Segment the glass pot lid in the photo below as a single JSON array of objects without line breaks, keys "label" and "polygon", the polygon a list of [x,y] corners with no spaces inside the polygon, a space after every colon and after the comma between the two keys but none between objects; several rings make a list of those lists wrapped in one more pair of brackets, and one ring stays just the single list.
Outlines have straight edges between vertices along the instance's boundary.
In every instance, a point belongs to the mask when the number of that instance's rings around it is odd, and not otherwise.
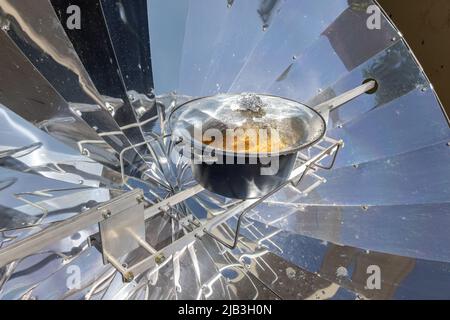
[{"label": "glass pot lid", "polygon": [[202,148],[209,146],[220,151],[238,153],[275,153],[282,154],[294,152],[313,144],[322,138],[326,129],[325,121],[319,113],[307,106],[295,101],[270,95],[246,93],[242,94],[225,94],[195,99],[179,106],[169,115],[169,126],[174,138],[190,142],[195,147]]}]

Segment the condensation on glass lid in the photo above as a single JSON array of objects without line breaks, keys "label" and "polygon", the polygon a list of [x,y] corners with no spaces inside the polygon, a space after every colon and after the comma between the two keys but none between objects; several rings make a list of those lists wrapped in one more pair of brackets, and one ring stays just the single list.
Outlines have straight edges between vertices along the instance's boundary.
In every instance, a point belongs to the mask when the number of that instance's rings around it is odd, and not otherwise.
[{"label": "condensation on glass lid", "polygon": [[[246,130],[266,130],[279,136],[275,141],[280,151],[300,148],[314,142],[324,135],[325,129],[325,121],[316,111],[296,101],[268,95],[249,93],[241,94],[224,94],[196,99],[182,105],[173,111],[169,119],[170,126],[174,135],[189,139],[193,137],[194,131],[199,130],[203,132],[212,129],[222,132],[241,129]],[[216,145],[217,148],[238,151],[234,146],[226,146]],[[209,144],[214,141],[201,139],[201,143]],[[250,148],[255,151],[259,149],[258,144]],[[244,140],[243,145],[250,146]]]}]

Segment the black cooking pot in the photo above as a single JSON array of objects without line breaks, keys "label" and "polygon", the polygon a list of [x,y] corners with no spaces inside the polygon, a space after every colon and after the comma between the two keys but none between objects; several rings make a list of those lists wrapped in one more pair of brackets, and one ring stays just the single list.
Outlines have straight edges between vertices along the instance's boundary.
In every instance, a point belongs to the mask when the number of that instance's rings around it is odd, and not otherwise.
[{"label": "black cooking pot", "polygon": [[[261,197],[283,184],[289,177],[294,167],[298,151],[316,143],[324,136],[326,125],[323,117],[313,109],[292,100],[266,95],[245,94],[241,95],[224,95],[226,94],[192,100],[176,108],[169,116],[169,123],[174,139],[181,143],[185,155],[189,154],[194,178],[207,190],[229,198],[248,199]],[[245,148],[241,149],[228,149],[222,142],[214,144],[205,143],[204,136],[211,138],[211,134],[205,134],[212,130],[215,142],[216,136],[226,130],[236,130],[244,126],[270,130],[278,135],[277,141],[283,141],[283,147],[278,150],[271,149],[266,152],[253,152]]]}]

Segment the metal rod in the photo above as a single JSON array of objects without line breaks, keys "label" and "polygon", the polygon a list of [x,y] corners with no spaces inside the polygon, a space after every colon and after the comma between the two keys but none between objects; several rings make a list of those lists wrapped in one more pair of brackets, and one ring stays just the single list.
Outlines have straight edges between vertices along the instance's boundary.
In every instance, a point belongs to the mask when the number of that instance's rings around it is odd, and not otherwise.
[{"label": "metal rod", "polygon": [[[130,197],[135,197],[141,194],[141,190],[136,189],[123,195],[121,195],[109,202],[104,203],[97,208],[93,208],[74,217],[61,222],[56,223],[49,227],[29,237],[19,241],[3,249],[0,249],[0,266],[3,266],[15,260],[21,259],[39,251],[58,240],[62,239],[103,220],[102,209],[107,206],[118,202]],[[156,204],[151,206],[145,210],[145,221],[161,212],[161,208],[175,205],[199,193],[204,190],[200,185],[196,185]]]},{"label": "metal rod", "polygon": [[322,103],[314,107],[314,109],[321,113],[334,110],[339,107],[365,93],[369,92],[377,87],[377,83],[374,79],[364,84],[346,92],[336,97]]},{"label": "metal rod", "polygon": [[137,189],[120,196],[95,208],[90,209],[87,211],[61,222],[56,223],[51,226],[24,239],[16,242],[5,248],[0,250],[0,266],[3,266],[11,262],[24,258],[45,248],[59,240],[72,235],[80,230],[85,229],[94,224],[104,220],[103,214],[103,210],[109,206],[113,208],[117,203],[129,198],[130,197],[136,197],[141,194],[141,190]]},{"label": "metal rod", "polygon": [[113,256],[106,251],[102,251],[105,256],[108,262],[112,264],[116,270],[117,269],[122,275],[125,275],[127,272],[126,268]]},{"label": "metal rod", "polygon": [[107,252],[106,251],[102,251],[105,256],[108,262],[117,270],[121,273],[125,282],[131,282],[134,278],[134,274],[126,268],[114,257]]},{"label": "metal rod", "polygon": [[145,216],[145,220],[146,220],[162,212],[161,208],[169,206],[173,206],[188,199],[189,198],[199,193],[204,190],[203,186],[197,185],[195,186],[180,192],[148,208],[144,212]]},{"label": "metal rod", "polygon": [[[119,155],[120,166],[121,172],[122,184],[126,184],[125,180],[124,165],[124,156],[125,152],[140,146],[146,145],[150,142],[147,141],[132,145],[123,149],[122,150]],[[148,176],[149,180],[159,186],[168,191],[171,189],[168,186],[164,184],[164,180],[160,181],[150,176]]]},{"label": "metal rod", "polygon": [[292,181],[289,180],[284,183],[272,191],[266,194],[265,196],[258,199],[250,205],[244,210],[241,213],[238,218],[236,229],[234,235],[232,244],[227,243],[210,232],[205,228],[204,227],[203,232],[207,235],[211,237],[226,247],[231,250],[235,249],[238,243],[240,231],[241,224],[242,220],[249,211],[253,209],[261,203],[266,199],[273,195],[282,189],[288,184]]},{"label": "metal rod", "polygon": [[[343,144],[338,144],[336,150],[332,150],[334,146],[330,148],[327,149],[325,148],[321,150],[326,151],[326,154],[329,155],[334,152],[333,157],[330,164],[327,166],[321,165],[319,162],[320,160],[315,163],[314,162],[314,167],[320,168],[326,170],[330,170],[334,165],[336,161],[337,155],[340,149],[342,148]],[[300,156],[299,155],[299,159],[305,161],[307,161],[308,160],[304,158]]]},{"label": "metal rod", "polygon": [[152,254],[154,254],[158,251],[157,250],[153,248],[150,244],[145,241],[140,237],[133,232],[131,232],[132,237],[141,245],[144,249]]}]

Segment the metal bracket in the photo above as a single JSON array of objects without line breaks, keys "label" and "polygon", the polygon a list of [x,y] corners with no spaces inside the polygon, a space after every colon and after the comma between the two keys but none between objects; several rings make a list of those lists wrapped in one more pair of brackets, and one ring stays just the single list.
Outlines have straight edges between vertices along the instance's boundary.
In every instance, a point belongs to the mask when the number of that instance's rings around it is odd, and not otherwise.
[{"label": "metal bracket", "polygon": [[99,228],[102,244],[102,250],[104,262],[105,263],[109,262],[107,256],[121,257],[133,250],[138,248],[139,244],[137,238],[145,239],[144,210],[144,202],[132,198],[128,198],[112,207],[103,208],[102,213],[104,220],[99,222]]},{"label": "metal bracket", "polygon": [[36,253],[44,249],[56,241],[72,235],[79,231],[87,228],[93,224],[101,222],[105,219],[105,212],[116,212],[123,211],[128,207],[132,201],[139,202],[142,197],[142,190],[136,189],[133,191],[120,195],[113,199],[98,206],[81,213],[61,222],[57,222],[46,228],[26,238],[13,243],[9,246],[0,250],[0,267],[16,260],[19,260],[28,256]]},{"label": "metal bracket", "polygon": [[134,278],[134,273],[131,271],[133,267],[124,266],[119,260],[134,250],[141,247],[151,254],[158,252],[145,241],[145,224],[144,205],[145,199],[142,190],[136,198],[126,198],[121,202],[114,205],[103,208],[102,213],[104,220],[99,222],[99,226],[101,241],[101,248],[104,264],[110,263],[122,274],[124,282],[131,282]]}]

